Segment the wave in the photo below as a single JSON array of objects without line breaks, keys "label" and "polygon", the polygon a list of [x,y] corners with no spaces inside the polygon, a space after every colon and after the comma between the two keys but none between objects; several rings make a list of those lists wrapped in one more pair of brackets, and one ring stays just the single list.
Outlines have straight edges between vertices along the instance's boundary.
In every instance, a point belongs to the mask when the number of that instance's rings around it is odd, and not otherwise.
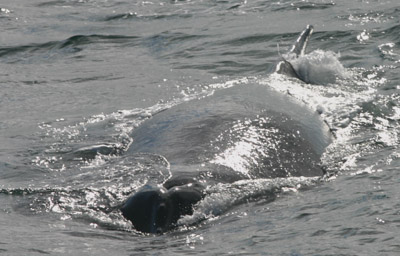
[{"label": "wave", "polygon": [[366,12],[362,11],[358,12],[357,11],[350,14],[342,15],[338,17],[345,20],[348,20],[353,23],[358,23],[361,25],[365,25],[371,23],[375,23],[377,24],[389,22],[392,20],[398,20],[399,14],[399,8],[390,8],[390,6],[388,7],[391,9],[387,9],[379,10],[379,8],[376,10],[370,10]]},{"label": "wave", "polygon": [[308,1],[307,2],[301,1],[294,2],[292,1],[288,1],[286,2],[280,2],[276,6],[272,8],[272,11],[278,12],[282,11],[286,11],[311,10],[323,10],[335,7],[335,3],[333,2],[324,3]]},{"label": "wave", "polygon": [[131,21],[149,21],[153,20],[170,19],[181,19],[190,18],[194,15],[190,14],[184,13],[169,13],[145,15],[141,15],[136,13],[130,12],[126,12],[128,13],[123,13],[106,16],[106,17],[99,19],[99,21],[103,21],[107,22],[114,21],[120,21],[124,20]]},{"label": "wave", "polygon": [[74,54],[83,50],[85,45],[100,44],[128,44],[130,45],[135,44],[138,37],[134,36],[106,35],[76,35],[71,37],[64,40],[58,41],[52,41],[44,43],[39,44],[21,45],[19,46],[5,47],[0,48],[0,58],[4,59],[7,62],[14,62],[21,61],[25,58],[28,58],[39,55],[43,58],[48,58],[53,57],[56,55],[67,55]]},{"label": "wave", "polygon": [[379,38],[381,37],[387,41],[390,40],[392,40],[392,42],[396,43],[400,41],[400,25],[395,25],[388,28],[374,32],[371,32],[372,36],[375,37]]},{"label": "wave", "polygon": [[[169,51],[169,50],[178,48],[177,46],[188,44],[191,42],[198,41],[208,36],[206,35],[195,35],[165,31],[157,34],[145,37],[121,35],[100,35],[96,34],[92,35],[76,35],[60,41],[52,41],[38,44],[34,44],[6,47],[0,47],[0,61],[8,63],[22,62],[31,61],[36,59],[40,61],[69,56],[79,58],[78,53],[85,50],[92,49],[94,45],[105,45],[110,44],[117,45],[113,48],[120,47],[143,47],[148,48],[151,54],[160,55],[160,57],[168,58],[173,57]],[[179,46],[179,52],[174,54],[180,55],[182,48]],[[105,49],[111,48],[110,46],[106,46]],[[187,49],[182,49],[186,52]]]},{"label": "wave", "polygon": [[150,48],[153,53],[164,51],[167,49],[174,48],[177,44],[181,45],[187,42],[190,42],[198,40],[208,36],[200,35],[194,35],[183,33],[175,32],[177,33],[171,32],[161,32],[163,33],[156,34],[143,39],[143,44],[149,48]]}]

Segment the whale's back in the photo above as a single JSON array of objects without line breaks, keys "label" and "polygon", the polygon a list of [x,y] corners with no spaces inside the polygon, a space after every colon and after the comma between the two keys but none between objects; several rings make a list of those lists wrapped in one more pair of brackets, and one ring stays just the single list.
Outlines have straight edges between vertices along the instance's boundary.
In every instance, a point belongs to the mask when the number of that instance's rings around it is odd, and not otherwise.
[{"label": "whale's back", "polygon": [[[262,169],[279,169],[279,165],[291,170],[293,176],[314,176],[313,170],[309,175],[305,174],[306,169],[313,169],[318,162],[322,153],[331,140],[329,129],[321,119],[318,113],[311,111],[308,107],[287,95],[283,95],[262,85],[241,85],[217,91],[214,95],[200,99],[192,100],[173,107],[155,115],[133,131],[133,143],[127,152],[136,153],[142,152],[159,154],[165,156],[171,164],[182,165],[202,164],[211,161],[233,147],[243,142],[259,157],[251,161],[259,161],[258,166]],[[269,175],[256,174],[256,176],[289,176],[287,174]],[[263,172],[263,170],[257,170],[256,172]],[[299,175],[294,171],[299,170]]]}]

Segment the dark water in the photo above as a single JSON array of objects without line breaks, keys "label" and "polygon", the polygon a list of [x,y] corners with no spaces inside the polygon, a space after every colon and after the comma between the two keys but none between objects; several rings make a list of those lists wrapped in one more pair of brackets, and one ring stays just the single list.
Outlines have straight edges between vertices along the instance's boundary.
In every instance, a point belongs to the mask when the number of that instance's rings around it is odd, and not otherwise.
[{"label": "dark water", "polygon": [[[398,255],[400,251],[400,198],[399,181],[400,153],[399,149],[400,91],[399,63],[400,59],[400,11],[397,1],[382,0],[334,1],[317,0],[313,1],[135,1],[93,0],[19,1],[0,2],[0,203],[0,221],[2,228],[0,239],[0,253],[7,255],[173,255],[177,254],[234,255]],[[178,230],[159,236],[145,236],[134,231],[115,208],[133,192],[149,181],[161,182],[169,176],[168,160],[159,155],[141,155],[131,156],[123,154],[132,142],[131,131],[145,120],[158,112],[170,107],[233,85],[246,86],[254,83],[264,85],[305,102],[311,109],[318,111],[334,132],[335,140],[326,150],[322,161],[330,176],[323,178],[262,179],[210,187],[210,196],[197,205],[193,216],[184,217]],[[317,85],[304,84],[270,72],[280,55],[286,51],[306,24],[313,24],[315,28],[308,54],[294,63],[298,69],[309,74]]]}]

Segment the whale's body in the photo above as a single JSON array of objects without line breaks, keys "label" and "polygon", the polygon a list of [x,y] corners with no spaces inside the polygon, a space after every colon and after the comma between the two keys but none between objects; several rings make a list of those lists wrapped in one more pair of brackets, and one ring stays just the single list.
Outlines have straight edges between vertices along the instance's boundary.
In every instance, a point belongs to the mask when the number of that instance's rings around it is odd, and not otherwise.
[{"label": "whale's body", "polygon": [[[162,155],[171,163],[172,177],[159,187],[146,187],[129,198],[121,209],[124,216],[129,219],[138,231],[149,233],[164,232],[174,227],[182,215],[192,214],[194,205],[204,197],[203,188],[210,183],[231,182],[244,179],[286,177],[297,176],[323,176],[323,171],[319,164],[321,155],[326,147],[331,141],[331,134],[327,126],[316,112],[311,110],[304,104],[287,95],[276,92],[266,85],[254,84],[246,84],[216,91],[213,95],[188,101],[161,112],[146,121],[132,132],[133,142],[126,154],[149,153]],[[302,55],[313,27],[308,27],[301,35],[291,51]],[[277,65],[277,71],[284,72],[296,77],[295,71],[287,61],[283,60]]]},{"label": "whale's body", "polygon": [[[330,141],[330,132],[326,125],[321,119],[318,113],[311,111],[306,105],[299,102],[288,95],[284,95],[263,85],[253,84],[246,84],[220,90],[213,95],[200,99],[196,99],[176,106],[157,114],[145,122],[133,132],[132,136],[134,140],[128,151],[130,154],[143,152],[163,155],[171,163],[171,168],[175,173],[180,171],[184,172],[209,162],[214,162],[215,157],[228,150],[233,144],[245,141],[249,147],[257,147],[261,142],[262,138],[274,141],[274,148],[264,147],[258,149],[258,162],[248,167],[250,173],[248,173],[249,178],[268,178],[292,176],[316,176],[321,175],[321,170],[317,164],[323,151]],[[257,134],[257,138],[247,138],[248,129]],[[251,171],[261,166],[265,169],[253,175]],[[215,141],[219,137],[222,141]],[[283,169],[289,173],[282,173]]]}]

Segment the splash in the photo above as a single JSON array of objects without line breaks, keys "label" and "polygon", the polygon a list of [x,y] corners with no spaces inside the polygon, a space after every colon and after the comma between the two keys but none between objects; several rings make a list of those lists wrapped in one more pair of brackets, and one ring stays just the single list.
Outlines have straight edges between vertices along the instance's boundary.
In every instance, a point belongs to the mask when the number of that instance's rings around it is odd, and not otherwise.
[{"label": "splash", "polygon": [[322,85],[333,84],[339,79],[347,79],[351,76],[347,70],[343,66],[339,61],[340,55],[330,51],[316,50],[306,55],[297,57],[292,54],[284,56],[292,65],[296,71],[296,72],[302,79],[304,81],[311,84],[317,84]]},{"label": "splash", "polygon": [[[279,74],[273,74],[267,78],[260,79],[259,83],[292,96],[307,105],[313,111],[317,111],[333,132],[335,139],[323,154],[322,161],[328,172],[334,175],[341,173],[352,174],[372,167],[367,160],[381,150],[385,153],[385,148],[392,147],[396,148],[398,143],[398,113],[396,105],[397,97],[383,95],[379,94],[380,89],[387,83],[383,73],[386,67],[382,66],[376,66],[370,69],[358,68],[347,69],[338,61],[339,56],[331,52],[318,50],[297,59],[292,59],[293,65],[299,73],[315,84],[306,84]],[[372,169],[383,169],[382,164],[390,163],[397,160],[397,156],[390,154],[383,157],[384,153],[377,153],[382,155],[381,160],[374,164]],[[390,52],[392,44],[385,44],[380,47]]]},{"label": "splash", "polygon": [[275,199],[279,193],[297,193],[299,190],[306,189],[319,183],[323,179],[320,177],[291,177],[290,178],[258,179],[241,180],[230,184],[221,183],[207,188],[206,192],[207,196],[195,206],[193,215],[182,217],[178,223],[183,229],[204,220],[213,221],[213,220],[233,207],[245,203],[247,203],[264,198],[268,201]]}]

